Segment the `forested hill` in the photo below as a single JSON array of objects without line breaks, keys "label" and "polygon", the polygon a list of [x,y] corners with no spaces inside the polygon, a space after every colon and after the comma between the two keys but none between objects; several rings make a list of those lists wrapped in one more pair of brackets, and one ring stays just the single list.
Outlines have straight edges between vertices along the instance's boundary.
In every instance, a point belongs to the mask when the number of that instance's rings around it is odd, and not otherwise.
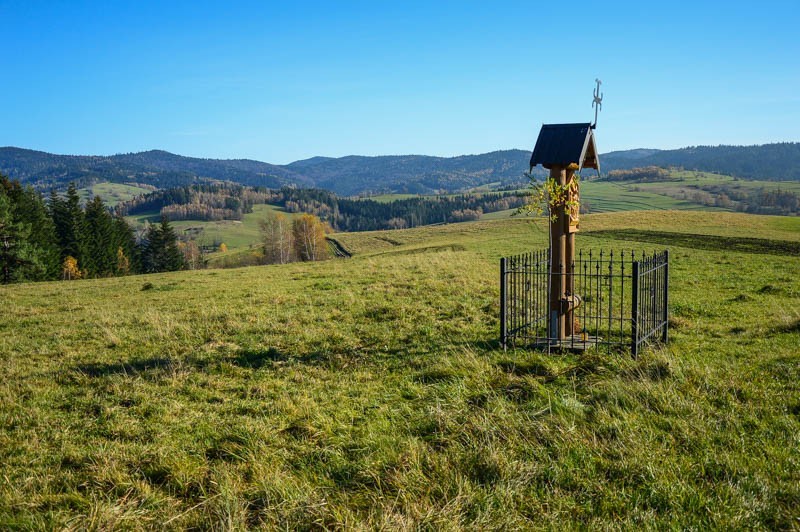
[{"label": "forested hill", "polygon": [[323,188],[341,195],[354,195],[363,193],[397,192],[420,193],[455,192],[489,183],[522,182],[530,154],[523,150],[510,150],[448,158],[416,155],[367,157],[353,156],[338,158],[316,157],[282,166],[248,160],[220,160],[185,157],[158,150],[110,156],[79,156],[57,155],[37,151],[9,147],[0,149],[0,172],[41,189],[64,188],[71,181],[82,187],[100,181],[145,183],[162,189],[190,185],[201,179],[225,180],[245,185],[278,188],[285,185]]},{"label": "forested hill", "polygon": [[25,184],[31,184],[42,190],[53,188],[65,189],[69,182],[73,182],[80,188],[97,182],[142,183],[164,188],[189,185],[200,179],[227,180],[246,185],[278,188],[287,184],[312,185],[306,178],[284,167],[251,160],[221,160],[186,157],[159,150],[109,156],[87,156],[57,155],[44,152],[11,147],[0,148],[0,172]]},{"label": "forested hill", "polygon": [[[523,173],[527,170],[530,152],[526,150],[505,150],[476,155],[441,157],[416,155],[376,156],[316,157],[281,166],[250,160],[220,160],[185,157],[158,150],[110,156],[72,156],[8,147],[0,149],[0,172],[41,189],[64,188],[71,181],[81,187],[100,181],[145,183],[161,188],[190,185],[202,179],[225,180],[245,185],[278,188],[287,185],[322,188],[344,196],[366,193],[416,193],[459,192],[474,187],[489,184],[506,185],[524,183]],[[674,167],[727,174],[742,178],[774,180],[800,180],[800,143],[777,143],[757,146],[703,146],[669,150],[639,149],[600,154],[602,172],[648,166]]]},{"label": "forested hill", "polygon": [[700,146],[669,150],[631,150],[607,153],[600,156],[603,173],[613,170],[652,166],[667,167],[682,167],[689,170],[695,170],[725,174],[747,179],[768,180],[800,180],[800,142],[786,142],[752,146]]},{"label": "forested hill", "polygon": [[438,192],[455,192],[490,183],[508,184],[522,182],[524,173],[528,170],[530,152],[523,150],[505,150],[476,155],[467,155],[449,158],[417,155],[383,156],[370,157],[362,156],[349,156],[338,158],[317,157],[288,164],[288,168],[304,174],[314,181],[316,187],[333,191],[340,195],[353,195],[365,192],[386,192],[427,194]]}]

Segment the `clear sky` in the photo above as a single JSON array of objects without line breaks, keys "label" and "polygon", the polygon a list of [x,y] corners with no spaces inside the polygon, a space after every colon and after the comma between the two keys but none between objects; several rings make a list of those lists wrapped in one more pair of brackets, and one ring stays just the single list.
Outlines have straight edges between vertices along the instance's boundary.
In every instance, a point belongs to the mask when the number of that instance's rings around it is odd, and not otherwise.
[{"label": "clear sky", "polygon": [[671,148],[703,144],[750,144],[800,140],[800,1],[586,2],[575,1],[521,2],[342,2],[68,1],[0,0],[0,146],[15,146],[67,154],[108,154],[158,149],[199,157],[248,158],[281,164],[316,155],[426,154],[448,156],[512,148],[532,149],[541,123],[590,121],[594,78],[601,78],[605,95],[597,133],[600,152],[640,147]]}]

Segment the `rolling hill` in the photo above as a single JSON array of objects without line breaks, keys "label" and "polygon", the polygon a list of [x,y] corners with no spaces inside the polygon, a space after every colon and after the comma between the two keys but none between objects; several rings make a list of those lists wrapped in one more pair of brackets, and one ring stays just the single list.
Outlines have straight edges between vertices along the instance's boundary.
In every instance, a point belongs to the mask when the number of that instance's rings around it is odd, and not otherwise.
[{"label": "rolling hill", "polygon": [[[524,182],[523,173],[528,169],[529,151],[517,149],[454,157],[438,157],[422,155],[315,157],[281,166],[247,159],[223,160],[186,157],[159,150],[109,156],[88,156],[58,155],[20,148],[0,147],[0,172],[41,189],[63,188],[72,180],[81,188],[101,182],[140,183],[161,188],[186,185],[201,179],[227,180],[246,185],[276,188],[286,185],[323,188],[344,196],[368,193],[401,193],[424,194],[461,191],[487,184],[501,186]],[[701,146],[670,150],[640,149],[610,152],[600,156],[603,171],[644,166],[681,167],[685,169],[720,173],[747,179],[800,181],[800,143],[775,143],[758,146]]]},{"label": "rolling hill", "polygon": [[0,148],[0,172],[41,189],[61,188],[74,181],[78,187],[85,187],[100,182],[129,183],[141,183],[162,188],[187,185],[201,179],[227,180],[251,186],[279,187],[287,184],[312,185],[305,177],[281,166],[250,160],[221,160],[186,157],[159,150],[109,156],[90,156],[58,155],[37,151],[11,147]]}]

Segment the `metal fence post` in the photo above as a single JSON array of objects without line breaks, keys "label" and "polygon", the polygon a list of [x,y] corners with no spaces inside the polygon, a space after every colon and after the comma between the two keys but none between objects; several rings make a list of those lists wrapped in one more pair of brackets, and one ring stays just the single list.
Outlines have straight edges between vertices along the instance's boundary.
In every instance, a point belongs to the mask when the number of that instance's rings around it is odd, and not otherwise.
[{"label": "metal fence post", "polygon": [[664,268],[663,299],[663,320],[662,343],[668,343],[668,319],[669,317],[668,308],[669,276],[669,250],[664,250]]},{"label": "metal fence post", "polygon": [[631,345],[631,352],[633,357],[637,357],[639,344],[638,337],[638,322],[639,318],[638,314],[639,306],[639,271],[640,261],[634,261],[632,265],[632,295],[631,318],[631,330],[632,334]]},{"label": "metal fence post", "polygon": [[504,350],[507,348],[507,324],[506,320],[507,308],[506,294],[507,290],[506,283],[506,272],[507,258],[501,258],[500,263],[500,334],[501,344]]}]

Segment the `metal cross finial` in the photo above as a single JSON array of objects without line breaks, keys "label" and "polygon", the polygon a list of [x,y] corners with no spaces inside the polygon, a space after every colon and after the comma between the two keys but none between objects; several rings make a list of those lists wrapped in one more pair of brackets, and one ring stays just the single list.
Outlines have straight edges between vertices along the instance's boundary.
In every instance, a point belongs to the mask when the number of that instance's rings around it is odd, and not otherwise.
[{"label": "metal cross finial", "polygon": [[594,124],[591,126],[593,130],[596,128],[597,124],[598,111],[602,109],[602,103],[603,95],[600,91],[601,80],[596,79],[596,87],[593,93],[593,101],[592,105],[595,109],[595,117]]}]

